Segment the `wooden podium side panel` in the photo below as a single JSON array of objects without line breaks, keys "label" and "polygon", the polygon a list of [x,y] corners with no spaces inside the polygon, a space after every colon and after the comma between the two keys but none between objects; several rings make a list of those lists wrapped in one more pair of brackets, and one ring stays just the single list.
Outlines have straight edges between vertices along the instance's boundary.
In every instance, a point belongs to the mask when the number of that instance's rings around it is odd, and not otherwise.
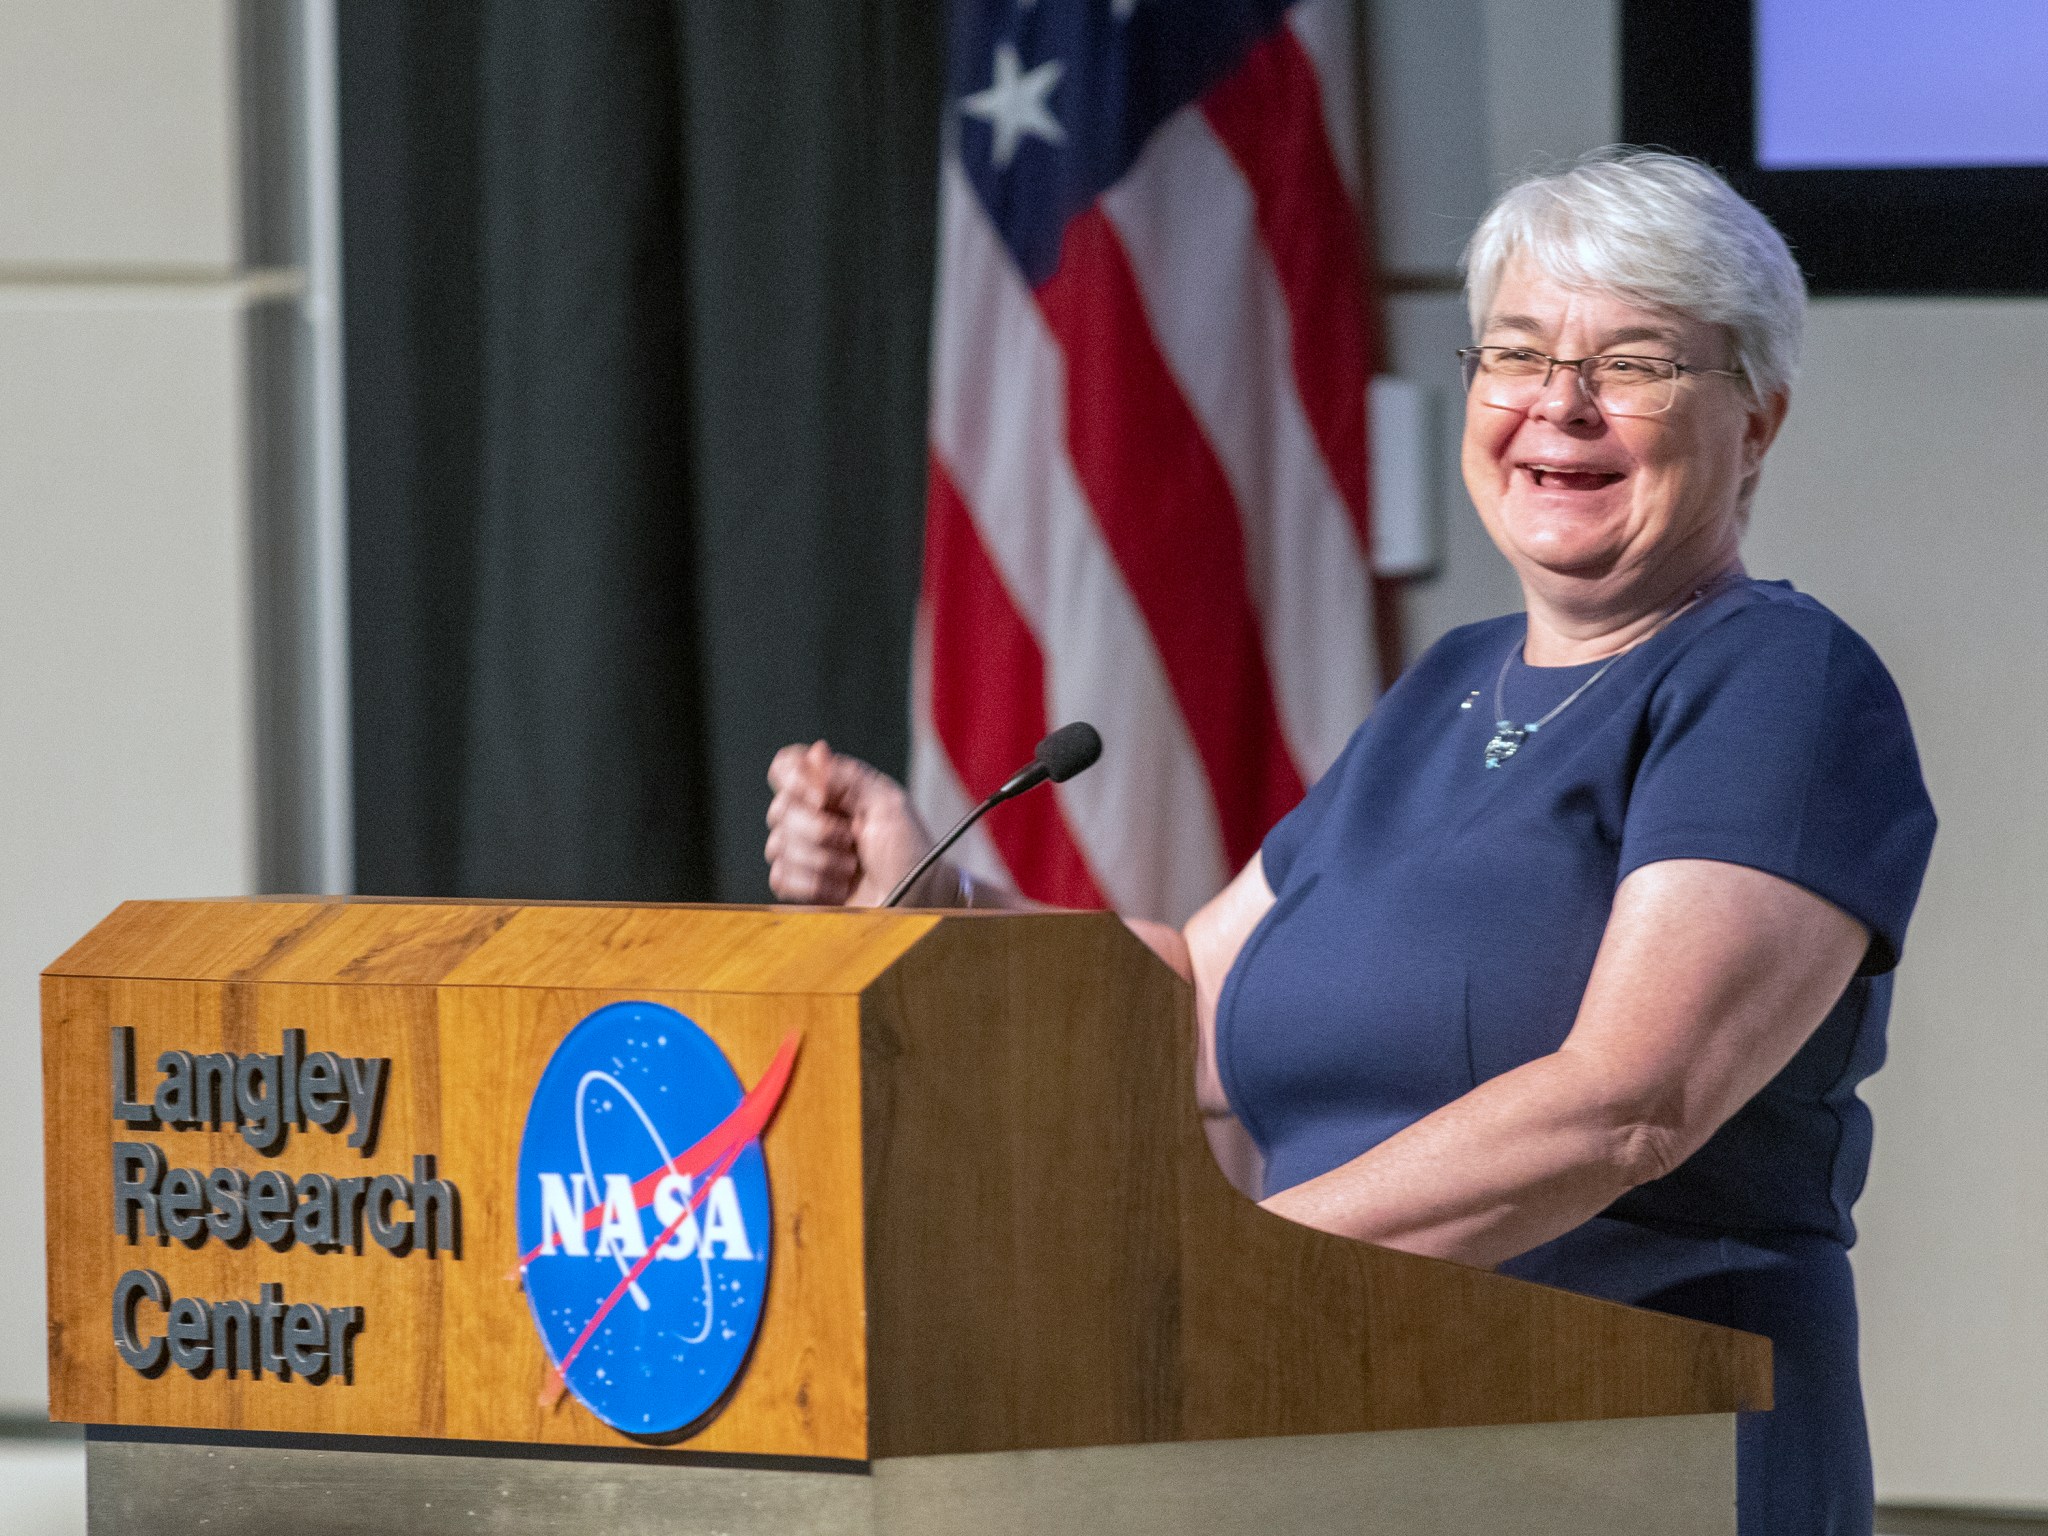
[{"label": "wooden podium side panel", "polygon": [[1226,1188],[1190,1199],[1187,1211],[1185,1432],[1196,1439],[1654,1416],[1767,1408],[1771,1401],[1770,1347],[1762,1338],[1501,1277],[1479,1269],[1302,1232],[1259,1211]]},{"label": "wooden podium side panel", "polygon": [[1194,1440],[1268,1434],[1310,1434],[1725,1412],[1769,1407],[1771,1398],[1770,1346],[1760,1337],[1499,1276],[1478,1268],[1331,1237],[1270,1216],[1232,1189],[1217,1170],[1195,1123],[1192,1093],[1178,1122],[1185,1182],[1182,1228],[1185,1434]]},{"label": "wooden podium side panel", "polygon": [[[860,1211],[858,1032],[854,999],[500,987],[145,980],[49,976],[44,981],[53,1417],[88,1422],[621,1446],[635,1443],[598,1421],[570,1396],[540,1407],[549,1365],[516,1277],[516,1161],[528,1103],[555,1043],[594,1008],[630,997],[677,1007],[716,1039],[745,1083],[756,1082],[790,1029],[802,1030],[801,1052],[780,1112],[762,1139],[771,1179],[774,1230],[768,1298],[749,1365],[726,1404],[683,1448],[855,1459],[867,1456]],[[173,1168],[408,1176],[423,1153],[460,1192],[460,1252],[394,1256],[370,1242],[339,1252],[117,1236],[108,1217],[115,1141],[154,1142]],[[292,1130],[273,1156],[256,1152],[235,1129],[148,1130],[112,1118],[109,1026],[133,1027],[138,1098],[148,1098],[159,1051],[278,1051],[283,1029],[304,1029],[308,1047],[394,1062],[374,1145],[361,1153],[319,1129]],[[123,1363],[113,1348],[111,1300],[117,1277],[134,1268],[161,1273],[174,1297],[256,1301],[262,1284],[281,1284],[284,1301],[364,1309],[349,1380],[305,1381],[167,1369],[147,1379]],[[164,1315],[145,1303],[143,1321],[161,1334]],[[451,932],[443,955],[470,941]]]},{"label": "wooden podium side panel", "polygon": [[875,1455],[891,1456],[1114,1444],[1179,1438],[1177,1193],[1171,1147],[1188,991],[1112,917],[956,918],[911,951],[866,997],[868,1250]]}]

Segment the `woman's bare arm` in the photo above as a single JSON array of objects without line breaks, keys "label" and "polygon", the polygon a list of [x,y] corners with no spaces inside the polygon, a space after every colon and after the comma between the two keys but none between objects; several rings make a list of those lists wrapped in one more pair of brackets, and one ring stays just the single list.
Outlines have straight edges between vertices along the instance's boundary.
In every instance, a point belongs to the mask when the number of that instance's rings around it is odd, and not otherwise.
[{"label": "woman's bare arm", "polygon": [[1621,884],[1574,1028],[1558,1051],[1489,1080],[1352,1161],[1268,1199],[1266,1208],[1304,1224],[1397,1248],[1489,1267],[1576,1227],[1629,1189],[1675,1169],[1784,1066],[1821,1023],[1850,980],[1865,950],[1869,933],[1856,919],[1800,886],[1747,867],[1698,859],[1644,865]]},{"label": "woman's bare arm", "polygon": [[1262,857],[1256,854],[1241,872],[1178,932],[1165,925],[1127,918],[1129,927],[1195,987],[1197,1034],[1196,1094],[1208,1140],[1220,1166],[1236,1187],[1255,1198],[1260,1185],[1260,1158],[1255,1144],[1233,1113],[1221,1085],[1216,1058],[1216,1008],[1222,985],[1242,946],[1275,899],[1264,877]]}]

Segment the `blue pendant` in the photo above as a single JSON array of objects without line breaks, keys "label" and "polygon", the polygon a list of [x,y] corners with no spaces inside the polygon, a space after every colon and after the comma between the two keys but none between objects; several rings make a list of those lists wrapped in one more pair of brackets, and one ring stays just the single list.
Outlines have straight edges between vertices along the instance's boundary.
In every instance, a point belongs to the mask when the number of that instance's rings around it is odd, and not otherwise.
[{"label": "blue pendant", "polygon": [[1517,752],[1529,735],[1529,730],[1514,726],[1510,721],[1502,720],[1496,722],[1495,733],[1485,746],[1485,768],[1497,769]]}]

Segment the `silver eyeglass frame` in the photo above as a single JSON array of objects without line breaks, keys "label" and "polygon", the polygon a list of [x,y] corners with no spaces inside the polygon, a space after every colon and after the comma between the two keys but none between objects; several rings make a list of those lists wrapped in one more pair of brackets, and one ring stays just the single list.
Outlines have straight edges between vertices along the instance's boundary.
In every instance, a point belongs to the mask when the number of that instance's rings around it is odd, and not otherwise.
[{"label": "silver eyeglass frame", "polygon": [[1556,357],[1528,347],[1512,347],[1492,344],[1461,347],[1454,351],[1462,366],[1465,392],[1469,395],[1484,365],[1484,354],[1490,351],[1508,351],[1525,353],[1544,360],[1547,366],[1535,392],[1539,396],[1547,389],[1558,367],[1569,368],[1577,374],[1580,389],[1605,411],[1612,408],[1601,403],[1601,396],[1586,373],[1586,365],[1612,359],[1624,359],[1674,369],[1674,377],[1668,381],[1673,387],[1669,398],[1654,411],[1613,413],[1640,418],[1666,413],[1676,401],[1678,378],[1688,374],[1731,377],[1749,384],[1749,377],[1745,370],[1696,367],[1667,358],[1621,352],[1595,354],[1575,359]]}]

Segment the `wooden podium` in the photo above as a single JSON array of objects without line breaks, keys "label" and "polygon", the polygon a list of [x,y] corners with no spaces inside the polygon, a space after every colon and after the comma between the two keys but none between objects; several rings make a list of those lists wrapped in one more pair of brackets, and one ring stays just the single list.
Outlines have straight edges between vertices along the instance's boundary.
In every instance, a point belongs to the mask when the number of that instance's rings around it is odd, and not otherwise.
[{"label": "wooden podium", "polygon": [[[1761,1339],[1326,1236],[1267,1215],[1223,1181],[1194,1108],[1189,992],[1111,916],[278,899],[124,904],[46,971],[43,983],[52,1417],[88,1424],[92,1531],[103,1532],[952,1531],[1733,1531],[1733,1411],[1769,1405],[1769,1345]],[[578,1021],[622,1001],[673,1008],[713,1040],[745,1086],[787,1076],[759,1144],[773,1198],[764,1292],[751,1349],[724,1399],[679,1436],[635,1439],[564,1394],[522,1284],[520,1147],[544,1067]],[[262,1196],[289,1186],[337,1194],[343,1230],[263,1241]],[[249,1369],[222,1298],[273,1308],[281,1370]],[[196,1125],[157,1091],[175,1077],[200,1094]]]}]

